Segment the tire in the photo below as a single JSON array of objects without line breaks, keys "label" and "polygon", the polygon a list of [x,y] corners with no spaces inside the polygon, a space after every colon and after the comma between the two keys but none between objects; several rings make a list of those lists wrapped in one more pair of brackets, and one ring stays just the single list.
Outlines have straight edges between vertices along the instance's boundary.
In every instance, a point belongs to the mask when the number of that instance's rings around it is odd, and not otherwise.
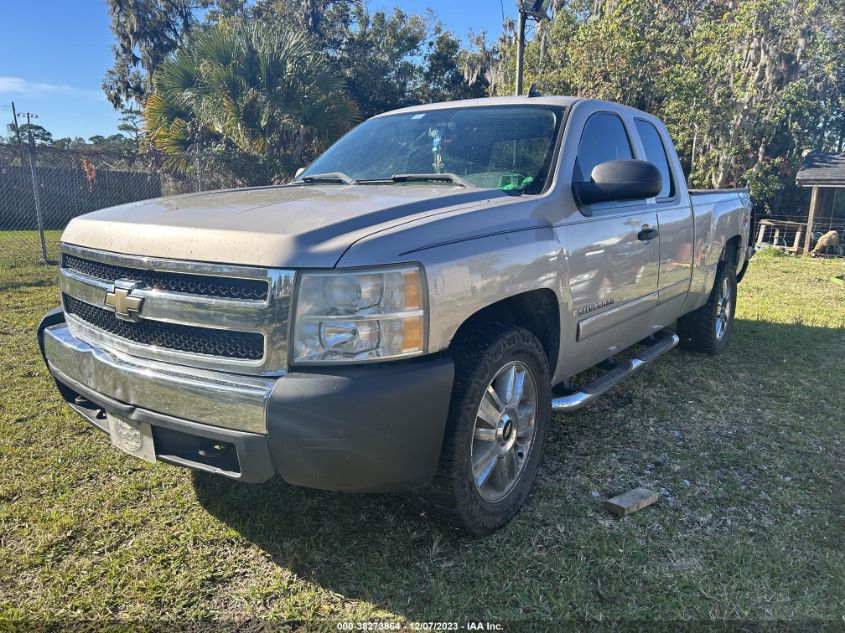
[{"label": "tire", "polygon": [[[732,333],[736,305],[737,287],[736,273],[732,266],[723,261],[718,265],[713,288],[706,304],[678,319],[678,333],[682,349],[716,355],[721,354],[726,348]],[[723,298],[725,293],[729,295],[726,303]]]},{"label": "tire", "polygon": [[[522,507],[529,493],[543,457],[551,412],[550,377],[547,357],[539,340],[525,328],[498,324],[480,323],[464,335],[454,348],[455,380],[438,471],[433,481],[416,499],[432,518],[444,525],[475,536],[487,535],[505,526]],[[510,384],[519,384],[522,376],[521,397],[507,397]],[[486,395],[490,386],[495,394]],[[533,404],[533,419],[529,412]]]}]

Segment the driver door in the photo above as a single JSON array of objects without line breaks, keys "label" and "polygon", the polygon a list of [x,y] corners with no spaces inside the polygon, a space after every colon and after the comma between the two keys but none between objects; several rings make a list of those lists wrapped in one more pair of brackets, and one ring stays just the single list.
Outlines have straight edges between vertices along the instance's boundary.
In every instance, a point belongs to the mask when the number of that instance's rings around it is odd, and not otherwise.
[{"label": "driver door", "polygon": [[[562,238],[568,257],[568,279],[572,300],[573,327],[568,330],[574,339],[567,342],[569,349],[574,351],[575,367],[569,368],[572,373],[585,369],[649,335],[649,316],[657,303],[659,254],[658,237],[649,237],[658,226],[656,211],[640,201],[586,205],[570,216],[564,225]],[[573,182],[588,181],[594,166],[610,160],[635,158],[631,137],[621,116],[612,111],[596,111],[586,120],[580,140],[572,177]]]}]

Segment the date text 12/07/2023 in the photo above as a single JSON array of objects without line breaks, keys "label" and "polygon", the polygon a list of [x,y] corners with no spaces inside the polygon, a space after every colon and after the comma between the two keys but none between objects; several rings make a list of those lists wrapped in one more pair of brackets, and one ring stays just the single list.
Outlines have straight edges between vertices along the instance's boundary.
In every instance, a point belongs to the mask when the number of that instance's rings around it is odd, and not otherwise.
[{"label": "date text 12/07/2023", "polygon": [[398,622],[384,621],[352,622],[346,621],[337,623],[337,630],[342,631],[399,631],[403,630],[420,631],[430,631],[434,632],[443,631],[505,631],[505,627],[500,623],[484,621],[470,621],[463,623],[452,621],[428,621],[410,622],[404,625]]}]

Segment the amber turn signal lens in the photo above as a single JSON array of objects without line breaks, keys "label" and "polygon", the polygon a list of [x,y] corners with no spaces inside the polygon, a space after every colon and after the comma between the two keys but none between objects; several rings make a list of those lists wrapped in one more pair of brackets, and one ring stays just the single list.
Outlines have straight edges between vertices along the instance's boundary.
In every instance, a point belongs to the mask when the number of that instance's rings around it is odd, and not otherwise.
[{"label": "amber turn signal lens", "polygon": [[423,345],[423,320],[420,316],[413,318],[408,318],[403,321],[403,342],[402,349],[403,353],[421,350]]},{"label": "amber turn signal lens", "polygon": [[408,310],[421,309],[422,304],[420,272],[416,270],[403,272],[405,309]]}]

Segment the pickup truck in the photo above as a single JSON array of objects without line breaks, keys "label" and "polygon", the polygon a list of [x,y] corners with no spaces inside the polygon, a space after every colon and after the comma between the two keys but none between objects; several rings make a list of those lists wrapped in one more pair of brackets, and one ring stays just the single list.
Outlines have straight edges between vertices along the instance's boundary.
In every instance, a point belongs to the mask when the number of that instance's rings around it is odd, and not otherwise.
[{"label": "pickup truck", "polygon": [[660,119],[629,107],[591,99],[535,96],[494,98],[418,106],[381,114],[356,126],[286,185],[198,193],[132,203],[76,217],[63,232],[60,268],[61,306],[45,316],[37,332],[44,358],[65,402],[121,449],[137,457],[207,471],[247,482],[262,482],[276,475],[289,484],[355,492],[405,491],[404,497],[444,524],[475,535],[485,535],[505,525],[523,506],[542,461],[552,413],[576,410],[677,345],[718,355],[731,338],[737,285],[748,261],[751,203],[745,190],[689,191],[671,139]]}]

